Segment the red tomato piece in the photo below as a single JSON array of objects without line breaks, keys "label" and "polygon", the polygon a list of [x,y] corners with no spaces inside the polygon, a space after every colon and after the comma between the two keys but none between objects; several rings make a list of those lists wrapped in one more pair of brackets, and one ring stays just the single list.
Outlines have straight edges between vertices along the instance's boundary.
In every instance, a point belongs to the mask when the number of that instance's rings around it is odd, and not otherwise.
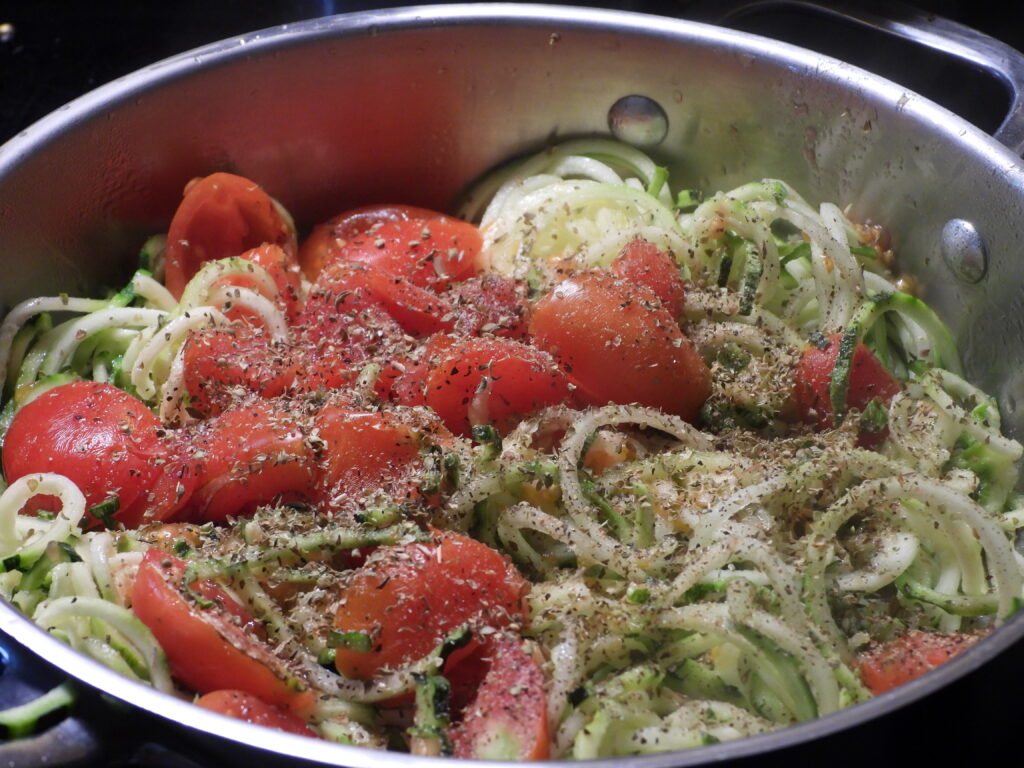
[{"label": "red tomato piece", "polygon": [[140,564],[132,593],[132,611],[152,632],[167,655],[173,675],[191,689],[201,693],[222,689],[242,690],[276,706],[286,707],[300,716],[309,710],[314,698],[313,692],[297,690],[282,664],[258,635],[250,629],[257,623],[244,608],[213,582],[197,582],[192,587],[213,605],[202,607],[183,593],[187,563],[158,549],[149,549]]},{"label": "red tomato piece", "polygon": [[487,274],[477,277],[472,277],[451,287],[447,294],[454,316],[454,332],[459,335],[476,336],[484,334],[521,339],[526,336],[528,311],[527,292],[525,284],[497,274]]},{"label": "red tomato piece", "polygon": [[229,517],[243,517],[251,514],[258,506],[284,501],[309,500],[315,483],[314,455],[286,405],[271,400],[253,399],[191,429],[186,458],[196,486],[182,517],[193,522],[222,521]]},{"label": "red tomato piece", "polygon": [[425,362],[410,362],[403,365],[403,370],[395,372],[387,391],[388,398],[393,402],[411,407],[418,406],[427,406],[425,389],[427,377],[430,372],[430,366]]},{"label": "red tomato piece", "polygon": [[268,244],[280,246],[291,263],[296,263],[297,241],[293,226],[271,198],[254,181],[228,173],[215,173],[209,176],[191,180],[169,226],[166,253],[165,282],[172,294],[179,299],[186,284],[206,261],[241,255],[250,250]]},{"label": "red tomato piece", "polygon": [[401,330],[413,336],[425,336],[451,328],[451,307],[446,299],[428,290],[418,287],[405,278],[393,275],[373,266],[338,260],[327,266],[321,274],[309,299],[301,323],[309,328],[316,328],[318,318],[350,314],[353,309],[365,311],[367,305],[375,303],[400,326]]},{"label": "red tomato piece", "polygon": [[[365,652],[344,648],[336,649],[336,667],[344,676],[355,678],[368,678],[387,668],[393,668],[424,657],[433,650],[450,631],[469,622],[474,628],[486,626],[501,628],[527,620],[525,598],[529,585],[507,558],[478,541],[452,532],[438,532],[430,542],[380,548],[362,568],[352,572],[335,616],[334,625],[341,632],[368,633],[372,643],[371,649]],[[468,656],[473,647],[465,647],[458,652]]]},{"label": "red tomato piece", "polygon": [[[829,429],[835,426],[830,390],[832,372],[838,356],[842,334],[836,333],[826,339],[824,348],[812,344],[806,348],[797,366],[796,375],[795,395],[798,412],[802,421],[813,425],[819,430]],[[854,351],[848,382],[847,408],[862,410],[874,399],[887,406],[893,397],[901,391],[901,385],[864,344],[858,344]],[[866,447],[874,447],[883,442],[888,433],[887,429],[880,432],[861,432],[860,443]]]},{"label": "red tomato piece", "polygon": [[380,363],[381,367],[374,386],[376,396],[382,401],[398,402],[395,392],[395,388],[411,368],[416,366],[416,362],[404,357],[400,357],[396,359],[385,360]]},{"label": "red tomato piece", "polygon": [[408,277],[421,287],[436,286],[439,280],[442,287],[450,280],[460,280],[478,273],[477,256],[482,244],[480,233],[470,224],[428,209],[402,205],[373,205],[347,211],[316,227],[303,244],[299,254],[299,261],[308,278],[314,281],[325,265],[339,258],[343,258],[373,264],[397,275]]},{"label": "red tomato piece", "polygon": [[244,691],[236,690],[216,690],[202,696],[194,702],[199,706],[209,710],[251,723],[300,735],[318,738],[317,734],[300,718],[288,710],[269,704],[258,697]]},{"label": "red tomato piece", "polygon": [[357,285],[347,288],[341,284],[334,286],[316,287],[311,292],[301,316],[298,334],[304,352],[302,369],[297,377],[296,387],[299,392],[337,389],[352,383],[358,369],[372,358],[392,356],[406,344],[404,331],[367,289]]},{"label": "red tomato piece", "polygon": [[418,287],[445,290],[450,282],[462,280],[479,273],[477,256],[482,246],[482,238],[476,227],[460,220],[440,217],[431,220],[413,219],[380,223],[367,231],[354,236],[332,254],[334,258],[358,262],[377,267],[390,274],[406,278]]},{"label": "red tomato piece", "polygon": [[451,736],[456,757],[483,760],[505,760],[509,761],[544,760],[550,756],[545,675],[535,656],[521,640],[512,635],[502,634],[489,639],[487,646],[491,665],[469,705],[465,708],[462,720],[453,728]]},{"label": "red tomato piece", "polygon": [[[263,268],[273,280],[278,290],[278,304],[284,310],[289,322],[294,322],[298,317],[302,304],[301,297],[302,293],[300,272],[294,256],[276,244],[267,244],[240,254],[240,258],[247,260]],[[241,276],[236,276],[226,279],[229,284],[242,286],[259,292],[255,281]],[[251,313],[243,314],[234,309],[226,313],[229,318],[243,317],[251,321],[259,318]]]},{"label": "red tomato piece", "polygon": [[474,425],[489,424],[506,434],[525,417],[548,406],[571,402],[572,396],[569,380],[550,355],[543,351],[511,339],[499,338],[469,338],[457,339],[441,336],[427,345],[438,351],[424,380],[424,401],[441,419],[453,433],[466,436]]},{"label": "red tomato piece", "polygon": [[981,638],[977,635],[957,634],[945,635],[912,630],[887,643],[872,648],[858,657],[858,665],[863,681],[875,696],[904,684],[941,665],[971,646]]},{"label": "red tomato piece", "polygon": [[411,500],[418,497],[418,476],[423,467],[422,448],[429,438],[448,443],[449,437],[439,425],[433,425],[433,434],[429,436],[424,428],[411,424],[394,412],[364,412],[342,405],[329,404],[320,410],[315,419],[316,432],[323,443],[323,463],[320,471],[318,496],[329,509],[357,505],[369,492],[382,491],[393,501]]},{"label": "red tomato piece", "polygon": [[694,421],[710,392],[711,375],[691,340],[683,333],[673,315],[646,286],[616,279],[610,273],[593,271],[567,279],[538,301],[533,310],[530,328],[534,343],[552,354],[576,386],[579,399],[592,405],[640,403]]},{"label": "red tomato piece", "polygon": [[685,305],[685,283],[682,278],[678,267],[670,256],[653,244],[643,239],[636,239],[627,244],[620,255],[611,265],[611,272],[621,279],[646,286],[660,299],[662,303],[677,319],[682,316]]},{"label": "red tomato piece", "polygon": [[[128,527],[136,527],[144,518],[155,521],[162,518],[154,512],[159,508],[164,513],[170,500],[156,497],[168,487],[158,479],[170,468],[163,462],[169,448],[161,438],[161,425],[158,419],[140,400],[110,384],[79,381],[55,387],[28,403],[17,412],[4,439],[3,464],[5,478],[11,482],[31,473],[54,472],[66,476],[82,490],[89,508],[116,496],[120,507],[113,517]],[[59,509],[59,503],[51,496],[44,501],[30,502],[28,510]]]},{"label": "red tomato piece", "polygon": [[237,324],[229,328],[216,328],[197,330],[189,334],[183,348],[184,382],[189,398],[189,410],[197,416],[205,418],[219,414],[236,403],[241,395],[256,394],[266,398],[280,396],[292,385],[302,369],[292,349],[284,345],[272,343],[269,338],[246,324]]},{"label": "red tomato piece", "polygon": [[360,207],[343,212],[316,226],[302,244],[299,251],[299,262],[302,270],[309,280],[316,280],[320,272],[327,263],[333,260],[333,254],[352,238],[367,231],[373,227],[386,222],[403,221],[411,219],[430,219],[440,214],[431,210],[414,206],[394,204],[374,204]]}]

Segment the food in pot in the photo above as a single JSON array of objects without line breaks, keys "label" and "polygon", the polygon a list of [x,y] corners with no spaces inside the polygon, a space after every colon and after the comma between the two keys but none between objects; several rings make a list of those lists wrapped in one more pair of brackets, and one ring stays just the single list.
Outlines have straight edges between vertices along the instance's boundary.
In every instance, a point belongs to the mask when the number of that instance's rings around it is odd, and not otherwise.
[{"label": "food in pot", "polygon": [[970,646],[1018,609],[1024,576],[1013,542],[1024,515],[1015,487],[1021,444],[1002,436],[995,402],[964,379],[951,334],[922,300],[902,292],[876,228],[854,225],[833,203],[813,207],[783,181],[763,180],[705,197],[696,190],[670,190],[666,172],[633,147],[581,139],[499,169],[472,188],[458,217],[396,203],[345,211],[300,239],[288,213],[252,180],[220,172],[189,183],[167,234],[148,241],[131,283],[104,299],[38,298],[15,307],[0,330],[6,380],[0,537],[3,595],[47,630],[126,675],[215,711],[308,737],[427,754],[503,759],[588,758],[680,749],[753,735],[850,706],[916,677]]}]

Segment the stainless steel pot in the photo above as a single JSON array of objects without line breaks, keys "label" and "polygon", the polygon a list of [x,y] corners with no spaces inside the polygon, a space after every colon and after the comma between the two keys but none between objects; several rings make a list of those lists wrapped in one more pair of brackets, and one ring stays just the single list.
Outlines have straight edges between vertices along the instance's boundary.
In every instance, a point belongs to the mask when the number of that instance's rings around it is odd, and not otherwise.
[{"label": "stainless steel pot", "polygon": [[[0,149],[0,298],[6,305],[43,292],[89,293],[124,276],[143,236],[163,229],[189,177],[225,169],[256,179],[298,216],[300,229],[358,202],[398,201],[444,209],[469,180],[504,159],[553,139],[609,131],[609,112],[622,96],[642,96],[613,113],[617,129],[647,141],[678,183],[714,190],[764,176],[783,177],[812,200],[835,200],[890,230],[903,268],[919,277],[923,295],[955,330],[972,379],[999,397],[1008,433],[1024,438],[1024,297],[1018,253],[1024,238],[1024,174],[1017,154],[954,115],[892,83],[809,51],[716,27],[633,14],[549,6],[471,5],[418,7],[335,17],[261,32],[182,54],[105,86],[41,121]],[[231,761],[413,766],[435,761],[316,742],[216,716],[132,682],[78,655],[6,605],[0,605],[0,629],[90,687],[167,719],[169,732],[203,733]],[[627,761],[643,767],[690,765],[759,753],[823,736],[885,714],[964,675],[1024,636],[1024,616],[1018,616],[984,642],[926,677],[870,702],[803,725],[744,741]],[[968,47],[961,30],[933,30],[962,35],[953,45],[1009,79],[1021,73],[1020,58],[1008,49]],[[998,135],[1018,152],[1024,140],[1017,89],[1011,114]],[[660,109],[667,121],[663,134],[641,118]]]}]

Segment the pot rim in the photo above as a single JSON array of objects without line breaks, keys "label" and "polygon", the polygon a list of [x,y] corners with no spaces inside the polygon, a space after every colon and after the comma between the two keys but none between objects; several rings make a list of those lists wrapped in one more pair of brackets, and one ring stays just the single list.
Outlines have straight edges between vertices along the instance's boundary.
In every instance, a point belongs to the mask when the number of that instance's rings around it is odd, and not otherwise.
[{"label": "pot rim", "polygon": [[[724,49],[736,54],[767,58],[789,69],[897,104],[901,112],[937,132],[953,136],[998,172],[1016,177],[1018,186],[1024,188],[1020,159],[996,140],[953,113],[895,83],[828,56],[768,38],[702,23],[632,12],[590,8],[509,3],[413,6],[351,13],[287,24],[230,38],[178,54],[121,77],[78,98],[25,129],[0,148],[0,183],[25,159],[40,152],[82,123],[102,118],[103,114],[166,84],[248,57],[268,54],[276,50],[359,36],[381,36],[410,29],[486,25],[553,25],[572,30],[608,30]],[[324,742],[260,727],[210,712],[129,679],[78,652],[47,633],[5,601],[0,601],[0,631],[83,683],[180,726],[284,756],[300,756],[305,761],[364,768],[375,766],[452,766],[450,759],[425,757]],[[1024,637],[1024,612],[1020,612],[988,637],[932,672],[888,693],[821,718],[749,738],[675,752],[587,761],[596,768],[663,768],[720,762],[794,746],[860,725],[912,703],[961,678]],[[503,763],[463,760],[460,765],[481,768]]]}]

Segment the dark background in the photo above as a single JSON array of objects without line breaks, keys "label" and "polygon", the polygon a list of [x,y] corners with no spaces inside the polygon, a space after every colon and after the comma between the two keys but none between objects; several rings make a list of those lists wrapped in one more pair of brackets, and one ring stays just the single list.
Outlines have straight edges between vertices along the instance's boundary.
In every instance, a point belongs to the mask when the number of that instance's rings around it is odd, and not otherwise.
[{"label": "dark background", "polygon": [[[337,2],[333,0],[297,0],[259,3],[249,0],[185,0],[181,2],[0,0],[0,143],[64,103],[116,77],[163,58],[209,42],[266,27],[322,15],[412,3]],[[1024,666],[1024,648],[1012,648],[978,671],[938,693],[879,720],[817,742],[761,757],[724,764],[729,768],[766,768],[819,765],[836,767],[903,765],[904,761],[941,766],[1000,760],[1018,764],[1018,725]],[[1009,102],[1009,89],[995,77],[943,57],[851,29],[812,12],[778,8],[735,18],[730,25],[783,38],[834,55],[883,74],[953,109],[990,132],[997,127]],[[77,709],[81,720],[101,746],[85,765],[222,765],[199,745],[171,744],[161,724],[141,715],[110,708],[105,702],[87,693]],[[985,32],[1020,50],[1024,48],[1024,3],[996,11],[996,3],[936,0],[912,4],[917,8],[951,18]],[[729,3],[705,1],[650,2],[614,3],[595,2],[565,4],[598,5],[716,22]],[[16,655],[8,659],[8,675],[0,680],[0,702],[9,702],[23,693],[13,676],[17,672],[42,688],[59,679],[59,675]],[[0,747],[0,764],[8,756]]]}]

